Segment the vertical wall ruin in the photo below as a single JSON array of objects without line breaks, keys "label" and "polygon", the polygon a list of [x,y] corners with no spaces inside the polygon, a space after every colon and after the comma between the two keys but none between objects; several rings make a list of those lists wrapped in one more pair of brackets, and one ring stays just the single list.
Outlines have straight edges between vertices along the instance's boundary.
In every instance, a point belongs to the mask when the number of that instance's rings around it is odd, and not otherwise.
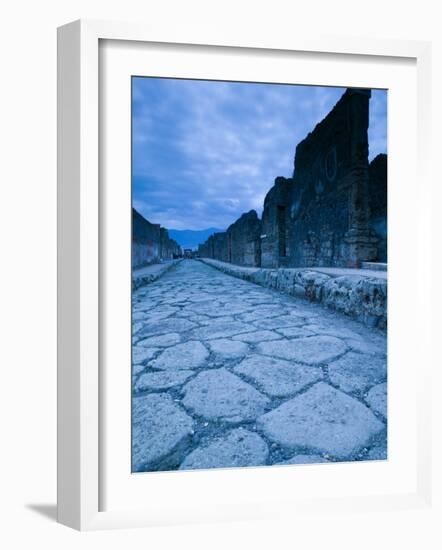
[{"label": "vertical wall ruin", "polygon": [[293,190],[294,180],[278,176],[275,180],[274,185],[267,194],[265,198],[262,219],[261,252],[261,266],[270,268],[287,265],[291,256],[290,227],[290,201]]},{"label": "vertical wall ruin", "polygon": [[377,252],[376,260],[380,262],[387,262],[387,154],[380,154],[372,160],[369,166],[369,193],[370,215],[370,227],[378,239]]},{"label": "vertical wall ruin", "polygon": [[332,110],[296,148],[295,163],[293,178],[295,182],[291,200],[290,242],[291,246],[290,266],[329,266],[358,267],[362,261],[375,260],[377,255],[377,238],[371,229],[369,208],[368,133],[370,89],[348,89]]},{"label": "vertical wall ruin", "polygon": [[227,229],[226,235],[228,247],[228,256],[230,262],[238,265],[249,266],[259,266],[261,258],[261,248],[260,243],[261,227],[261,223],[255,210],[251,210],[243,215]]},{"label": "vertical wall ruin", "polygon": [[181,248],[177,242],[170,238],[167,229],[160,227],[160,224],[152,224],[134,209],[132,209],[132,268],[137,268],[164,260],[168,260],[181,255]]},{"label": "vertical wall ruin", "polygon": [[278,177],[265,197],[262,222],[258,218],[255,211],[244,214],[222,234],[222,245],[216,245],[212,236],[200,249],[200,255],[240,265],[253,265],[271,268],[286,267],[332,266],[337,267],[360,267],[362,261],[387,261],[387,155],[380,155],[368,164],[368,137],[370,89],[347,89],[331,111],[296,148],[293,178]]}]

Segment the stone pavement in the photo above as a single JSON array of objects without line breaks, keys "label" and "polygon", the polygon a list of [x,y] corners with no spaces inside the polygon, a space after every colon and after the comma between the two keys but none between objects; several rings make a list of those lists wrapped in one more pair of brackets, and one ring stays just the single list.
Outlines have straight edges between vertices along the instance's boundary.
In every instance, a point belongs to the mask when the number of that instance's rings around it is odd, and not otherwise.
[{"label": "stone pavement", "polygon": [[148,265],[144,267],[133,270],[132,275],[132,289],[135,290],[158,279],[162,276],[168,271],[178,264],[182,260],[165,260],[160,263],[152,264]]},{"label": "stone pavement", "polygon": [[385,332],[365,326],[323,307],[230,276],[196,260],[185,260],[158,280],[133,292],[133,412],[132,449],[133,471],[146,471],[283,464],[298,464],[385,459],[387,452],[387,392],[386,341]]}]

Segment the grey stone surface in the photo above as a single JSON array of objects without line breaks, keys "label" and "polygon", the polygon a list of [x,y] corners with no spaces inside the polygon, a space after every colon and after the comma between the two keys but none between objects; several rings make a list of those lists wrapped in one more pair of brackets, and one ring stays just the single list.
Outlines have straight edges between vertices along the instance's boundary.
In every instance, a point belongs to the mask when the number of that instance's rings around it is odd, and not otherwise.
[{"label": "grey stone surface", "polygon": [[386,362],[383,358],[376,356],[367,356],[352,352],[350,352],[335,361],[331,362],[328,366],[329,377],[332,383],[340,387],[343,391],[348,392],[362,391],[369,387],[379,383],[385,379],[387,374],[387,367]]},{"label": "grey stone surface", "polygon": [[259,387],[260,390],[272,397],[282,397],[289,396],[301,390],[306,386],[322,378],[322,370],[316,367],[308,366],[260,355],[254,355],[242,361],[239,365],[234,368],[235,373],[245,376],[250,382]]},{"label": "grey stone surface", "polygon": [[147,347],[168,347],[180,343],[181,339],[180,335],[177,333],[169,333],[165,334],[146,338],[142,340],[137,343],[138,346]]},{"label": "grey stone surface", "polygon": [[369,451],[366,458],[368,460],[386,460],[388,457],[386,444],[381,446],[376,446],[369,450]]},{"label": "grey stone surface", "polygon": [[252,325],[237,321],[214,321],[208,325],[195,329],[192,333],[192,337],[196,339],[207,340],[221,338],[225,338],[239,334],[249,332],[256,330]]},{"label": "grey stone surface", "polygon": [[383,423],[378,420],[369,409],[358,401],[322,382],[318,382],[306,392],[286,402],[276,409],[258,418],[257,422],[258,428],[271,440],[287,448],[308,448],[340,458],[349,457],[369,442],[372,437],[380,433],[384,428]]},{"label": "grey stone surface", "polygon": [[195,378],[185,385],[184,392],[183,405],[197,415],[210,420],[216,420],[231,423],[237,423],[252,420],[263,413],[269,403],[269,399],[245,382],[225,369],[221,368],[199,373]]},{"label": "grey stone surface", "polygon": [[244,342],[253,343],[281,339],[281,335],[278,334],[272,331],[266,330],[261,330],[263,331],[252,332],[238,335],[233,337],[233,340],[240,340]]},{"label": "grey stone surface", "polygon": [[170,396],[166,394],[153,394],[134,398],[132,412],[132,471],[146,471],[177,468],[193,434],[193,419],[175,404]]},{"label": "grey stone surface", "polygon": [[134,387],[134,391],[137,392],[153,390],[164,390],[181,385],[195,373],[189,370],[181,370],[179,371],[174,371],[152,372],[142,374],[137,381]]},{"label": "grey stone surface", "polygon": [[292,338],[297,338],[306,337],[314,335],[314,332],[311,331],[301,327],[287,327],[285,328],[279,328],[278,327],[277,332],[286,337],[291,339]]},{"label": "grey stone surface", "polygon": [[300,338],[283,342],[275,341],[265,342],[258,344],[257,349],[263,354],[276,357],[300,362],[314,365],[330,361],[344,353],[348,348],[346,344],[341,340],[337,338],[329,336],[312,337]]},{"label": "grey stone surface", "polygon": [[[269,438],[260,430],[258,418],[306,395],[320,383],[329,380],[329,366],[339,358],[354,353],[353,346],[358,346],[357,353],[362,359],[356,375],[372,371],[373,360],[385,367],[385,333],[369,328],[326,308],[227,275],[200,262],[185,260],[154,283],[133,292],[133,302],[138,320],[133,319],[133,340],[135,357],[144,359],[133,363],[134,414],[147,421],[145,429],[136,428],[138,448],[152,452],[164,445],[164,451],[137,463],[140,471],[179,469],[187,458],[199,448],[203,453],[217,441],[223,450],[227,468],[229,443],[227,430],[240,428],[264,440],[270,450],[264,464],[277,464],[292,456],[317,455],[335,460],[341,457],[306,444],[288,448]],[[371,433],[373,417],[384,428],[353,454],[344,456],[344,460],[367,459],[387,453],[385,422],[375,409],[369,408],[367,396],[372,384],[362,390],[353,392],[352,399],[340,391],[336,392],[351,401],[342,401],[340,396],[336,403],[349,423],[356,422],[357,430],[346,432],[345,442],[351,441],[357,447],[361,434]],[[333,433],[329,419],[322,409],[327,400],[319,399],[316,407],[302,407],[305,420],[296,422],[281,414],[279,429],[295,424],[307,434],[302,424],[316,426],[318,439],[323,432],[326,448]],[[142,398],[166,395],[168,402],[159,401],[141,408]],[[354,384],[355,373],[351,369],[341,375],[348,385]],[[354,403],[369,413],[361,418],[352,414]],[[276,324],[279,328],[259,327],[260,321]],[[183,418],[190,419],[192,427],[187,429]],[[333,422],[345,428],[342,418]],[[195,313],[196,307],[211,314]],[[266,340],[274,334],[278,334],[278,340]],[[238,460],[245,456],[239,452]]]},{"label": "grey stone surface", "polygon": [[320,455],[314,454],[298,454],[285,461],[280,463],[285,465],[306,464],[310,464],[327,463],[328,461]]},{"label": "grey stone surface", "polygon": [[347,344],[352,350],[365,354],[377,355],[381,356],[386,361],[387,344],[386,339],[381,342],[377,341],[372,341],[366,338],[360,339],[349,339],[349,338],[345,340]]},{"label": "grey stone surface", "polygon": [[159,350],[159,348],[153,348],[155,347],[148,348],[138,345],[132,346],[132,360],[133,364],[139,364],[146,361],[151,359]]},{"label": "grey stone surface", "polygon": [[231,431],[223,437],[218,438],[207,446],[198,447],[185,458],[180,467],[181,470],[192,469],[225,468],[253,466],[257,466],[265,464],[268,456],[268,447],[264,440],[257,434],[242,428],[238,428]]},{"label": "grey stone surface", "polygon": [[[373,276],[369,276],[366,270],[341,268],[338,276],[332,276],[321,272],[324,268],[305,270],[307,269],[262,269],[233,265],[229,263],[212,259],[205,257],[201,261],[237,278],[253,282],[264,287],[273,288],[290,295],[322,303],[328,307],[349,316],[370,327],[376,326],[382,329],[386,329],[387,319],[387,281],[385,273],[380,272]],[[271,326],[262,328],[276,328]]]},{"label": "grey stone surface", "polygon": [[259,328],[272,330],[275,329],[279,329],[289,327],[297,327],[301,326],[306,323],[302,316],[298,316],[295,314],[287,315],[265,319],[265,318],[255,322],[255,325]]},{"label": "grey stone surface", "polygon": [[217,354],[221,356],[226,359],[231,359],[238,358],[242,357],[248,353],[249,347],[247,344],[241,341],[237,341],[232,339],[219,339],[215,340],[211,340],[207,343],[212,352]]},{"label": "grey stone surface", "polygon": [[134,377],[141,373],[144,369],[145,371],[146,366],[142,364],[133,364],[132,367],[132,374]]},{"label": "grey stone surface", "polygon": [[172,332],[177,332],[179,333],[187,331],[196,327],[198,325],[192,322],[187,319],[177,318],[171,318],[160,321],[151,321],[144,323],[142,328],[136,333],[141,336],[147,336],[171,333]]},{"label": "grey stone surface", "polygon": [[198,341],[189,341],[168,348],[161,353],[157,359],[153,360],[150,364],[152,368],[164,370],[184,370],[198,368],[204,366],[209,354],[208,350]]},{"label": "grey stone surface", "polygon": [[[132,280],[132,289],[135,290],[139,289],[141,287],[151,283],[163,276],[166,272],[175,267],[180,260],[172,260],[165,263],[159,264],[158,263],[137,269],[134,270]],[[134,253],[139,247],[133,246],[132,249]],[[148,247],[140,247],[144,249]]]},{"label": "grey stone surface", "polygon": [[372,409],[383,416],[385,419],[387,416],[387,383],[382,383],[377,385],[370,389],[366,397],[366,400],[370,407]]}]

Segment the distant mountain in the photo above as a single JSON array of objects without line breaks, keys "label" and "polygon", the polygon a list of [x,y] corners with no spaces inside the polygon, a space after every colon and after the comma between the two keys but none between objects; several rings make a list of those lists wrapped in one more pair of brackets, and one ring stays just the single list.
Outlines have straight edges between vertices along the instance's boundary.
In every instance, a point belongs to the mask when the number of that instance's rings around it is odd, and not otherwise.
[{"label": "distant mountain", "polygon": [[175,240],[180,244],[183,249],[187,248],[190,249],[196,249],[198,245],[203,243],[214,233],[223,231],[222,229],[212,228],[206,228],[208,229],[196,230],[183,230],[169,229],[168,232],[170,237]]}]

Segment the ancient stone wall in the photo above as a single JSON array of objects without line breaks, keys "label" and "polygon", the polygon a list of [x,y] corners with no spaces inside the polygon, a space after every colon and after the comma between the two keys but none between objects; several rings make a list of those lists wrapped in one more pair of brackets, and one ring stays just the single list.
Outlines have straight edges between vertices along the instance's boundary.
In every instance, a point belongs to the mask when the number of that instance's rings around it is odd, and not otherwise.
[{"label": "ancient stone wall", "polygon": [[176,241],[170,239],[167,230],[160,227],[160,224],[152,224],[134,209],[132,209],[132,267],[137,268],[158,262],[162,260],[169,260],[181,256],[181,248]]},{"label": "ancient stone wall", "polygon": [[348,89],[332,110],[296,148],[294,178],[295,182],[291,199],[290,247],[291,247],[289,266],[327,266],[358,267],[362,261],[376,260],[378,240],[371,230],[369,208],[368,133],[370,89]]},{"label": "ancient stone wall", "polygon": [[245,266],[280,267],[308,267],[312,266],[349,267],[360,267],[362,262],[380,261],[385,262],[387,257],[386,219],[387,215],[386,191],[387,179],[387,155],[379,155],[369,166],[368,157],[368,136],[370,89],[347,89],[331,111],[296,148],[293,178],[276,177],[274,184],[265,197],[262,222],[254,211],[244,214],[223,233],[211,236],[199,249],[200,256]]},{"label": "ancient stone wall", "polygon": [[150,223],[134,209],[132,209],[132,267],[134,268],[153,263],[157,263],[160,259],[161,252],[160,237],[160,225]]},{"label": "ancient stone wall", "polygon": [[220,232],[214,234],[211,238],[212,254],[211,258],[216,258],[222,261],[228,261],[227,232]]},{"label": "ancient stone wall", "polygon": [[[261,259],[260,234],[261,236],[261,223],[255,210],[251,210],[243,215],[227,229],[226,235],[227,253],[227,261],[238,265],[249,266],[259,266]],[[221,259],[218,256],[214,259]]]},{"label": "ancient stone wall", "polygon": [[377,255],[376,260],[380,262],[387,262],[387,155],[381,154],[373,159],[369,166],[369,191],[370,213],[370,226],[378,238]]},{"label": "ancient stone wall", "polygon": [[179,244],[174,240],[170,238],[167,229],[160,227],[161,248],[160,255],[162,260],[169,260],[178,258],[181,254],[181,248]]},{"label": "ancient stone wall", "polygon": [[198,245],[198,249],[197,253],[200,258],[211,258],[211,254],[210,256],[209,251],[208,239],[207,241]]},{"label": "ancient stone wall", "polygon": [[286,265],[291,255],[290,228],[291,219],[290,216],[290,200],[293,192],[294,180],[281,177],[275,179],[274,185],[267,194],[265,198],[262,219],[261,250],[261,267],[276,267]]}]

